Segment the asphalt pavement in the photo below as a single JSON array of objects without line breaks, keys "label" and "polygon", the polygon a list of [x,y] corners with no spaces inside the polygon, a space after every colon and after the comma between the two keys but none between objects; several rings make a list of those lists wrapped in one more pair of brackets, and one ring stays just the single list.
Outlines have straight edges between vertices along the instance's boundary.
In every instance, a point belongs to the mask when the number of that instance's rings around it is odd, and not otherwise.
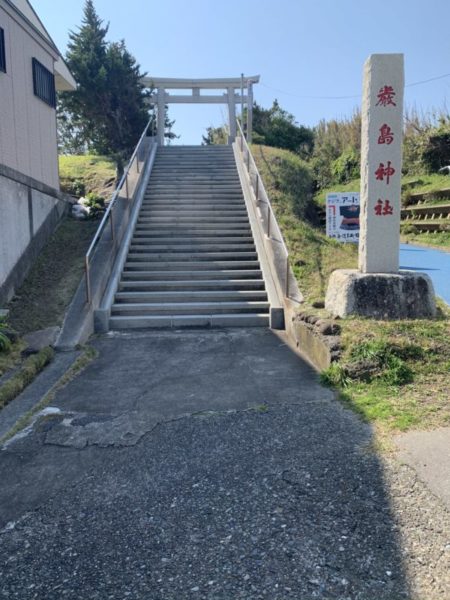
[{"label": "asphalt pavement", "polygon": [[[265,329],[246,330],[161,332],[108,335],[92,341],[99,354],[86,370],[58,393],[51,407],[23,434],[12,439],[0,453],[0,598],[27,600],[90,599],[176,600],[193,599],[223,600],[292,599],[391,600],[444,597],[446,564],[442,563],[442,545],[448,523],[441,509],[405,466],[389,470],[372,447],[372,430],[338,402],[331,391],[320,386],[316,373],[286,344],[283,337]],[[423,550],[415,541],[434,535]],[[426,596],[415,595],[420,586],[428,591]],[[411,571],[421,574],[417,584]],[[412,559],[406,546],[414,547]]]}]

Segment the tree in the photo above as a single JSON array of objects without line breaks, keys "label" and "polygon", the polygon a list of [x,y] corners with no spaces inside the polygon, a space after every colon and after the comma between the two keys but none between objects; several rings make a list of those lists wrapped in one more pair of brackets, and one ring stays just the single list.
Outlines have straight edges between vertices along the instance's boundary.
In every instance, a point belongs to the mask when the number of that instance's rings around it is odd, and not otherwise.
[{"label": "tree", "polygon": [[294,116],[285,110],[281,108],[277,100],[274,100],[272,107],[268,109],[264,109],[255,102],[253,109],[253,123],[254,139],[255,143],[259,143],[292,151],[304,158],[309,157],[312,151],[314,143],[314,134],[312,130],[296,123]]},{"label": "tree", "polygon": [[[150,90],[145,89],[141,81],[144,74],[140,72],[140,67],[127,49],[124,42],[106,42],[108,25],[104,26],[102,21],[97,14],[92,0],[86,0],[82,24],[77,32],[70,32],[66,61],[78,84],[77,91],[61,93],[59,114],[60,130],[60,138],[64,140],[66,149],[78,149],[84,146],[87,150],[112,156],[115,160],[120,174],[125,160],[131,153],[148,121],[151,107],[149,102]],[[173,123],[166,118],[166,126],[170,128]],[[174,137],[174,133],[169,133],[169,137]]]},{"label": "tree", "polygon": [[216,128],[212,126],[207,128],[207,134],[202,136],[202,145],[207,145],[228,144],[228,132],[226,126],[221,126]]}]

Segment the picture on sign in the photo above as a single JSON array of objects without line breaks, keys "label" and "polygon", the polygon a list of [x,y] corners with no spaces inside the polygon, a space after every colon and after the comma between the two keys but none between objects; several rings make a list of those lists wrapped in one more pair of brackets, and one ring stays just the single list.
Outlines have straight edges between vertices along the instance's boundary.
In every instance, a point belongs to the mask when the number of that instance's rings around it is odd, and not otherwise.
[{"label": "picture on sign", "polygon": [[342,242],[349,242],[358,243],[359,239],[360,221],[360,196],[358,192],[343,192],[339,193],[333,193],[327,194],[326,203],[326,236],[336,239]]}]

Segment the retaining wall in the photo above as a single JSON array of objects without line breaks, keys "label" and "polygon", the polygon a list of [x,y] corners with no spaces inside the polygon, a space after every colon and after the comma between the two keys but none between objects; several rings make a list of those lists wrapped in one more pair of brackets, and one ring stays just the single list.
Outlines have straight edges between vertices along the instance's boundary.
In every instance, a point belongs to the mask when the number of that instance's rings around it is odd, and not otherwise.
[{"label": "retaining wall", "polygon": [[57,190],[39,182],[8,167],[0,164],[0,306],[9,300],[23,281],[43,247],[64,215],[68,212],[70,204],[68,197]]}]

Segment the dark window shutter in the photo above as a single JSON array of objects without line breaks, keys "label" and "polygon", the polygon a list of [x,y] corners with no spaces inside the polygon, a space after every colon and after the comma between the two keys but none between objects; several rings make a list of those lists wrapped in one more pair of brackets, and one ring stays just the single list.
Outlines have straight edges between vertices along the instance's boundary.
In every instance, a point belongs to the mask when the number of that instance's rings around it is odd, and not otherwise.
[{"label": "dark window shutter", "polygon": [[1,27],[0,30],[0,71],[7,73],[6,72],[6,59],[5,44],[5,40],[4,31]]},{"label": "dark window shutter", "polygon": [[34,94],[50,106],[54,108],[56,107],[56,100],[55,81],[54,74],[49,71],[45,66],[40,63],[37,59],[33,58],[32,60],[33,72],[33,84]]}]

